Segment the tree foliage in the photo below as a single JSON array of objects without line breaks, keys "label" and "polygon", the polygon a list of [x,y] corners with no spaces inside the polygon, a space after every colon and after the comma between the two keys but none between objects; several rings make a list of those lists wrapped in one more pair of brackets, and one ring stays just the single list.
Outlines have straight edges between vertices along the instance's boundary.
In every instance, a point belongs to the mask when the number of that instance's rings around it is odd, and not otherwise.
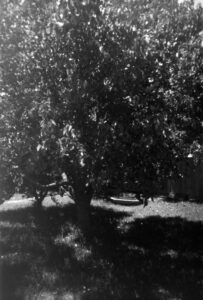
[{"label": "tree foliage", "polygon": [[14,1],[4,0],[2,4],[0,33],[1,55],[1,98],[0,107],[1,113],[0,126],[1,134],[2,164],[15,184],[28,189],[30,193],[35,194],[37,189],[59,179],[62,173],[66,174],[69,186],[76,203],[89,202],[93,194],[100,191],[102,187],[114,184],[122,186],[124,182],[130,182],[144,190],[147,182],[159,182],[175,168],[178,162],[190,153],[201,150],[202,116],[202,53],[200,33],[202,29],[202,7],[195,8],[192,1],[187,2],[152,0],[94,0],[74,1],[70,0],[30,1]]}]

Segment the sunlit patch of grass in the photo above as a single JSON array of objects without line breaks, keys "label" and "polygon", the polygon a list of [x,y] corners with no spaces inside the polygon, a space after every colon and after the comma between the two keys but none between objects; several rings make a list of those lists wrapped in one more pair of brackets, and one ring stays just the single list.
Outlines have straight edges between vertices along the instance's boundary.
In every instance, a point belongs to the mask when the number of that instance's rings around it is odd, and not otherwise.
[{"label": "sunlit patch of grass", "polygon": [[181,300],[181,298],[177,297],[178,296],[174,297],[172,296],[170,292],[166,289],[162,287],[159,287],[158,289],[154,291],[155,297],[159,298],[157,299],[161,299],[165,300],[163,299],[177,300]]},{"label": "sunlit patch of grass", "polygon": [[25,228],[25,225],[20,223],[21,222],[17,222],[13,223],[8,221],[0,221],[0,227],[1,231],[3,229],[8,230],[14,228]]},{"label": "sunlit patch of grass", "polygon": [[59,272],[55,271],[42,270],[42,275],[41,273],[42,281],[43,283],[50,287],[54,285],[55,286],[58,281],[59,283],[60,277],[60,276]]},{"label": "sunlit patch of grass", "polygon": [[71,224],[67,224],[61,227],[61,233],[56,237],[55,241],[56,245],[62,245],[72,249],[72,252],[75,257],[78,261],[84,261],[91,257],[92,253],[90,247],[88,247],[86,242],[81,232],[78,227]]}]

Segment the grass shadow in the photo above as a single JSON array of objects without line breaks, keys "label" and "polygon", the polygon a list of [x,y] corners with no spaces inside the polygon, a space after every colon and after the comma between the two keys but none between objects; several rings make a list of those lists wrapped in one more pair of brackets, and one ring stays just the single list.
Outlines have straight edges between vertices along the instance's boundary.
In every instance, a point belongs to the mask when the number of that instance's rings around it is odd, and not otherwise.
[{"label": "grass shadow", "polygon": [[[0,295],[2,300],[42,299],[75,299],[79,300],[112,299],[203,299],[203,224],[199,222],[190,222],[180,218],[172,218],[150,217],[142,219],[136,219],[130,223],[125,223],[124,218],[129,214],[122,212],[118,212],[100,207],[92,207],[92,238],[88,242],[82,237],[76,226],[75,209],[74,205],[69,205],[64,208],[56,207],[49,208],[38,211],[32,208],[15,211],[0,212],[0,240],[1,260],[0,264],[1,276],[0,280],[2,294]],[[43,296],[46,291],[47,296]]]}]

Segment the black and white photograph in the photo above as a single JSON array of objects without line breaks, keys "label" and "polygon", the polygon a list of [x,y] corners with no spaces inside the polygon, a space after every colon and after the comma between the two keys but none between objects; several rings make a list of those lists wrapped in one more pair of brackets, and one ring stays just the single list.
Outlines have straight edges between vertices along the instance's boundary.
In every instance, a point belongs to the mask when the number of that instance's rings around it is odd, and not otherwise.
[{"label": "black and white photograph", "polygon": [[0,300],[203,300],[203,0],[0,0]]}]

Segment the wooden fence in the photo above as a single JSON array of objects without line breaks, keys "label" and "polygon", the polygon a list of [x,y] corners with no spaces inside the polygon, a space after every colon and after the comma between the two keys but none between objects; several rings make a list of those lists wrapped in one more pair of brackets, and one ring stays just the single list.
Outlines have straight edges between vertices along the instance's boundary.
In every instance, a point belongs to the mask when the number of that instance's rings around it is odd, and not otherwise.
[{"label": "wooden fence", "polygon": [[202,160],[195,166],[192,162],[188,161],[187,163],[181,163],[180,166],[181,173],[184,175],[181,177],[174,177],[168,180],[167,185],[167,192],[170,196],[174,197],[175,196],[180,196],[180,197],[184,196],[184,195],[189,197],[190,199],[194,199],[198,201],[203,201],[203,160]]}]

